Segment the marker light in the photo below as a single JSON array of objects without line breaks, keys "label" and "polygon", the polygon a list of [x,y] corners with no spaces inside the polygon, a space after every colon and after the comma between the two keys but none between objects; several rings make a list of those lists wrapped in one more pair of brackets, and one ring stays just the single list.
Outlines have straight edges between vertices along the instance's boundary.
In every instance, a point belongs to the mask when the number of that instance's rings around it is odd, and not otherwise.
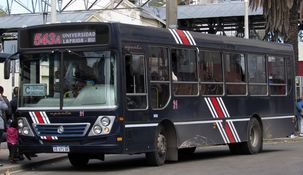
[{"label": "marker light", "polygon": [[110,129],[109,131],[109,128],[105,127],[104,130],[105,133],[109,133]]}]

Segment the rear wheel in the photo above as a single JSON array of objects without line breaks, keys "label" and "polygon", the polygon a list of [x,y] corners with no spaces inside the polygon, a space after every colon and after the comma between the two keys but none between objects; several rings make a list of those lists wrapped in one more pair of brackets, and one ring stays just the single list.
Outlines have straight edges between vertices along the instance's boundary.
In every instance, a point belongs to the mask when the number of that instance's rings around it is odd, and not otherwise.
[{"label": "rear wheel", "polygon": [[68,156],[69,160],[72,165],[73,166],[79,168],[84,167],[88,164],[89,160],[90,159],[86,156],[82,154],[73,154],[72,153],[68,154]]},{"label": "rear wheel", "polygon": [[168,147],[168,143],[167,136],[164,129],[160,126],[157,131],[155,141],[155,150],[152,152],[150,152],[146,153],[146,158],[149,164],[153,166],[159,166],[164,164],[165,163]]},{"label": "rear wheel", "polygon": [[248,136],[248,141],[244,143],[243,148],[244,151],[249,154],[253,154],[261,152],[263,147],[263,137],[262,128],[260,123],[256,118],[252,118],[250,121],[249,125]]},{"label": "rear wheel", "polygon": [[229,148],[232,153],[235,154],[255,154],[261,152],[263,147],[263,135],[261,123],[255,118],[252,118],[249,123],[248,130],[248,138],[247,142],[229,144]]}]

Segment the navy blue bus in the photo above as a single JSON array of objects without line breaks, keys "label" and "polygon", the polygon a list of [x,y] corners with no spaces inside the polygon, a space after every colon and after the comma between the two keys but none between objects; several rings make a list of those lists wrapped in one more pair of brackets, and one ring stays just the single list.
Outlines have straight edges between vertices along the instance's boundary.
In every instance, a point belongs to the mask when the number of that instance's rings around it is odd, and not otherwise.
[{"label": "navy blue bus", "polygon": [[282,137],[286,137],[294,133],[294,112],[295,108],[294,65],[293,49],[290,45],[204,34],[179,30],[148,27],[116,23],[68,23],[44,25],[22,28],[18,34],[18,53],[20,61],[20,79],[18,105],[19,116],[18,121],[22,152],[26,154],[41,153],[67,153],[72,166],[86,166],[91,158],[104,160],[104,154],[126,154],[145,153],[148,164],[159,166],[168,161],[177,161],[180,154],[189,154],[194,152],[196,147],[208,145],[228,145],[233,154],[254,154],[262,151],[263,139]]}]

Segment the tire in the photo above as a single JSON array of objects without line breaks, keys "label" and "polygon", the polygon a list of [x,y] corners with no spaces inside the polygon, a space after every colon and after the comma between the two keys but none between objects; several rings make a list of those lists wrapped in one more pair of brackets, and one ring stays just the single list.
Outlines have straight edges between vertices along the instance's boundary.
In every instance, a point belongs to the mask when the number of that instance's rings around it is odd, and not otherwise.
[{"label": "tire", "polygon": [[248,141],[243,143],[242,144],[242,149],[244,153],[249,154],[255,154],[261,152],[263,148],[263,135],[262,128],[260,123],[256,118],[252,118],[249,123],[248,132]]},{"label": "tire", "polygon": [[165,163],[168,147],[168,143],[167,136],[164,129],[160,126],[157,130],[155,139],[154,143],[155,147],[155,150],[152,152],[147,152],[146,154],[146,158],[149,165],[155,166],[159,166],[164,164]]},{"label": "tire", "polygon": [[82,154],[74,154],[70,153],[69,155],[68,153],[69,162],[70,160],[71,165],[77,168],[81,168],[86,167],[89,161],[89,158]]}]

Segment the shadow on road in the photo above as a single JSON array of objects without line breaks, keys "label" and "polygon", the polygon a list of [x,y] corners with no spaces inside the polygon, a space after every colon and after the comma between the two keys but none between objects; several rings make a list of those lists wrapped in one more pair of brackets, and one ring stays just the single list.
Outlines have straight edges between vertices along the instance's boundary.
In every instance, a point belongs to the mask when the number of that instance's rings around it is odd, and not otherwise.
[{"label": "shadow on road", "polygon": [[[61,164],[60,162],[56,163],[59,166],[52,166],[47,168],[47,171],[66,171],[70,172],[76,170],[79,172],[109,172],[113,171],[118,172],[116,171],[138,170],[144,168],[148,170],[155,168],[147,165],[144,154],[138,154],[130,156],[126,155],[107,155],[105,161],[94,160],[90,160],[90,161],[87,167],[81,169],[73,167],[67,163]],[[245,159],[245,156],[252,156],[250,155],[235,155],[231,154],[227,147],[215,148],[217,147],[212,147],[208,149],[203,147],[202,150],[199,150],[192,154],[185,156],[180,157],[178,162],[168,162],[163,166],[168,166],[181,163],[199,161],[203,160],[208,161],[218,159],[224,159],[230,157],[237,156],[241,157]],[[258,153],[261,155],[276,152],[280,152],[285,150],[277,149],[265,149],[262,153]]]}]

